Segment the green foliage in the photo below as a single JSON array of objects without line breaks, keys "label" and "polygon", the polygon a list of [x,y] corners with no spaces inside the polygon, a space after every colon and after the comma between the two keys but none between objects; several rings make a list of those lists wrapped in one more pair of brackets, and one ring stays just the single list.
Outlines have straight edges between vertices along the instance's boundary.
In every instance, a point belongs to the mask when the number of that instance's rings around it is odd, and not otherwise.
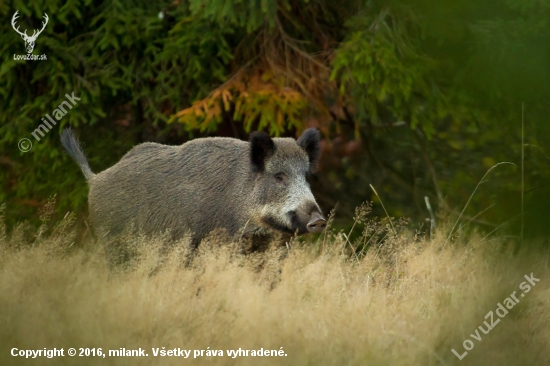
[{"label": "green foliage", "polygon": [[280,1],[244,0],[214,0],[210,1],[196,0],[190,0],[189,4],[191,12],[196,15],[215,23],[219,24],[222,28],[232,27],[237,27],[245,29],[247,33],[254,32],[258,27],[263,26],[264,22],[270,26],[274,26],[277,13],[278,7],[283,7],[288,9],[290,6],[287,0]]},{"label": "green foliage", "polygon": [[350,22],[351,33],[339,48],[333,62],[332,80],[339,79],[340,91],[343,95],[350,93],[353,100],[359,107],[359,119],[369,119],[374,122],[380,123],[379,111],[384,105],[397,120],[409,119],[413,128],[417,127],[420,120],[429,134],[433,133],[432,117],[434,113],[429,113],[425,108],[421,108],[423,103],[438,110],[444,110],[442,103],[425,103],[429,99],[436,99],[442,95],[435,95],[430,87],[430,72],[434,72],[430,64],[434,63],[431,59],[417,55],[412,46],[404,43],[403,38],[405,29],[394,29],[387,23],[392,14],[386,12],[372,16],[358,16]]}]

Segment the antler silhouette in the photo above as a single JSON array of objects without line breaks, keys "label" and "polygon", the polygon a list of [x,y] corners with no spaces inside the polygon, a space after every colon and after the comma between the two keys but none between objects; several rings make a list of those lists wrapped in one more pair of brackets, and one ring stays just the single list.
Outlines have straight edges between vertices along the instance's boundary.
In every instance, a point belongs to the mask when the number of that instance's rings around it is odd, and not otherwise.
[{"label": "antler silhouette", "polygon": [[15,11],[17,12],[13,15],[11,24],[14,30],[23,37],[26,38],[28,38],[28,36],[26,33],[26,29],[25,32],[23,33],[19,31],[19,25],[16,29],[15,24],[16,20],[18,17],[18,11]]},{"label": "antler silhouette", "polygon": [[15,25],[16,20],[18,17],[18,11],[16,11],[16,12],[12,18],[12,23],[11,21],[12,26],[16,32],[22,36],[25,40],[30,40],[35,41],[38,36],[45,28],[48,23],[49,19],[48,15],[45,12],[43,17],[45,20],[45,22],[42,22],[43,27],[40,31],[34,30],[32,35],[30,36],[27,35],[27,30],[24,32],[19,31],[19,25],[16,29],[16,23]]},{"label": "antler silhouette", "polygon": [[32,38],[36,38],[45,28],[48,23],[49,19],[48,15],[45,12],[43,18],[45,18],[45,22],[46,23],[42,22],[43,26],[41,30],[37,32],[36,30],[34,31],[36,34],[36,36],[33,32],[33,36],[30,37]]}]

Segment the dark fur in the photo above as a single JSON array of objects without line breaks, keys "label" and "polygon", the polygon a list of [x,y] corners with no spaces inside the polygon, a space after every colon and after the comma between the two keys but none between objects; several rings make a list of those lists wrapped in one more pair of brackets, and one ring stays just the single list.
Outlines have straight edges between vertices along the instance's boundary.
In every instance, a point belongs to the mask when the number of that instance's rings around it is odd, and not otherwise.
[{"label": "dark fur", "polygon": [[265,160],[274,154],[276,149],[275,145],[273,141],[269,135],[263,132],[253,132],[250,136],[251,154],[250,154],[252,163],[256,169],[257,172],[263,172]]},{"label": "dark fur", "polygon": [[317,129],[307,129],[297,141],[297,144],[305,150],[308,155],[310,163],[310,172],[312,173],[316,172],[319,158],[321,151],[319,143],[320,139],[320,135]]}]

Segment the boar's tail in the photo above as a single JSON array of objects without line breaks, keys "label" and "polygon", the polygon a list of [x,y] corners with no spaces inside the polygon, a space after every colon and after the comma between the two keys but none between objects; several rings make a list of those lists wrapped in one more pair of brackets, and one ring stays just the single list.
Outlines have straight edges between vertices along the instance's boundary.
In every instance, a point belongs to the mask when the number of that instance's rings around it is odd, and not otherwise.
[{"label": "boar's tail", "polygon": [[71,129],[64,129],[62,132],[60,137],[62,145],[64,146],[68,153],[77,163],[80,167],[85,177],[88,181],[95,176],[91,169],[89,165],[86,157],[73,133]]}]

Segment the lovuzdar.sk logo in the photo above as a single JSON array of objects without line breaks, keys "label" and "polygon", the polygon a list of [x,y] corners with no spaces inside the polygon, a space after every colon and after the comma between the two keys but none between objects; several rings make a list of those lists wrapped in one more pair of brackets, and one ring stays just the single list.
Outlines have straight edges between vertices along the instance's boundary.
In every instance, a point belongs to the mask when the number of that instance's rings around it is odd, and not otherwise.
[{"label": "lovuzdar.sk logo", "polygon": [[44,12],[42,27],[40,30],[33,30],[33,34],[29,36],[26,29],[23,33],[19,30],[19,26],[16,27],[16,21],[18,17],[18,11],[16,11],[12,18],[11,24],[14,30],[21,36],[25,43],[25,47],[28,55],[14,55],[14,60],[45,60],[47,55],[33,55],[32,52],[34,48],[37,37],[42,33],[49,21],[48,15]]}]

